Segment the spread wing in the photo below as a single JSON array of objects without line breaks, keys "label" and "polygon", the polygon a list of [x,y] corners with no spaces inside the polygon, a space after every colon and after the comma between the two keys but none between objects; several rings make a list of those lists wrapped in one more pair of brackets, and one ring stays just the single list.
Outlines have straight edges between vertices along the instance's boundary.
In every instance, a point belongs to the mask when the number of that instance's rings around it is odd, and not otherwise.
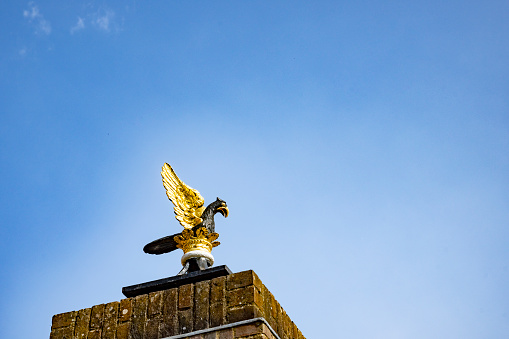
[{"label": "spread wing", "polygon": [[159,255],[173,251],[177,249],[177,244],[174,239],[176,235],[177,236],[182,235],[182,233],[178,233],[173,235],[164,237],[154,241],[144,246],[143,250],[146,253]]},{"label": "spread wing", "polygon": [[177,219],[184,228],[191,228],[202,222],[201,214],[203,213],[204,207],[204,200],[198,191],[188,186],[179,179],[170,165],[166,163],[162,166],[162,171],[161,173],[164,187],[165,187],[167,195],[174,205],[174,211]]}]

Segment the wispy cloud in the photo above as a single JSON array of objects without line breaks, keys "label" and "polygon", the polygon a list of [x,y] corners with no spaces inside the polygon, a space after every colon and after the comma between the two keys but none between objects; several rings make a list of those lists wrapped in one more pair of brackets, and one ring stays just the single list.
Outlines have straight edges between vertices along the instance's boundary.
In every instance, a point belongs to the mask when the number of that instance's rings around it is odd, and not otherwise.
[{"label": "wispy cloud", "polygon": [[97,30],[107,32],[116,31],[120,31],[121,27],[119,26],[116,13],[113,10],[105,8],[99,8],[94,12],[78,18],[76,22],[70,29],[70,33],[73,34],[78,31],[83,30],[86,28],[91,27],[95,28]]},{"label": "wispy cloud", "polygon": [[38,34],[44,34],[49,35],[52,31],[50,22],[46,20],[39,10],[38,6],[33,2],[28,2],[28,9],[24,10],[23,15],[29,22],[35,26],[35,32]]},{"label": "wispy cloud", "polygon": [[115,16],[115,12],[114,12],[110,10],[100,10],[95,14],[92,22],[93,22],[94,26],[101,30],[108,32],[112,29],[112,24],[114,24]]},{"label": "wispy cloud", "polygon": [[71,34],[73,34],[78,31],[83,30],[85,27],[85,23],[83,18],[79,17],[76,23],[70,30]]}]

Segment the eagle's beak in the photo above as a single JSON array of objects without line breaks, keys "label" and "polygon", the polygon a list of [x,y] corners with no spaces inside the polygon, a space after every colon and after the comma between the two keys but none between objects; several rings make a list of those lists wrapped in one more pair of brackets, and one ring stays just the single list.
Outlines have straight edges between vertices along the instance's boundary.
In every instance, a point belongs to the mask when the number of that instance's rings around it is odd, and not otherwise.
[{"label": "eagle's beak", "polygon": [[221,213],[225,218],[228,217],[229,213],[228,207],[226,206],[221,206],[217,208],[217,211]]}]

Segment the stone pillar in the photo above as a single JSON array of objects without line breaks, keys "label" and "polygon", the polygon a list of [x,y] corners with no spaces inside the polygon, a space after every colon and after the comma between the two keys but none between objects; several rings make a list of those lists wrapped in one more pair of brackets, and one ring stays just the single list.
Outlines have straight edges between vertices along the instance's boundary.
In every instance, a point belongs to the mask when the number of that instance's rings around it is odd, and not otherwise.
[{"label": "stone pillar", "polygon": [[181,286],[121,300],[121,301],[98,305],[86,309],[54,315],[49,339],[157,339],[164,338],[221,339],[277,339],[300,339],[304,336],[254,272],[250,270],[194,283],[185,284]]}]

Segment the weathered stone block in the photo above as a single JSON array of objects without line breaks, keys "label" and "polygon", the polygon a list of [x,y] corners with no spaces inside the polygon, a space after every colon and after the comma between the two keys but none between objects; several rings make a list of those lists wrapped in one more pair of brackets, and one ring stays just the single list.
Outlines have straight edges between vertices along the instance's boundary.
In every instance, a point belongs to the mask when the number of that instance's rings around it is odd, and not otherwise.
[{"label": "weathered stone block", "polygon": [[227,290],[231,290],[234,289],[254,285],[257,289],[261,290],[262,283],[254,271],[249,270],[241,272],[232,274],[227,276]]},{"label": "weathered stone block", "polygon": [[148,319],[145,330],[145,335],[144,339],[158,339],[159,337],[159,332],[160,318],[158,317]]},{"label": "weathered stone block", "polygon": [[272,294],[269,291],[270,295],[271,311],[271,316],[275,319],[277,320],[278,314],[278,303]]},{"label": "weathered stone block", "polygon": [[72,311],[74,312],[70,312],[58,314],[53,316],[52,321],[52,329],[54,329],[58,328],[65,327],[72,325],[75,320],[76,314],[78,312]]},{"label": "weathered stone block", "polygon": [[76,317],[75,329],[73,337],[75,339],[86,339],[88,335],[90,321],[91,313],[91,308],[90,308],[79,310]]},{"label": "weathered stone block", "polygon": [[194,331],[202,329],[209,328],[209,300],[210,286],[209,281],[203,281],[195,284],[194,301],[195,301],[194,308]]},{"label": "weathered stone block", "polygon": [[88,339],[101,339],[101,330],[99,329],[95,330],[91,330],[88,335]]},{"label": "weathered stone block", "polygon": [[223,325],[226,323],[226,313],[225,304],[222,302],[217,302],[219,303],[215,303],[210,306],[210,327],[214,327],[218,326]]},{"label": "weathered stone block", "polygon": [[293,338],[298,339],[304,339],[304,337],[301,332],[296,325],[297,324],[293,324]]},{"label": "weathered stone block", "polygon": [[263,309],[264,317],[272,328],[276,331],[277,331],[277,324],[275,319],[273,316],[273,312],[272,303],[274,299],[272,295],[268,289],[263,285],[262,289],[263,303]]},{"label": "weathered stone block", "polygon": [[179,328],[180,332],[178,333],[188,333],[193,331],[193,315],[192,311],[194,311],[190,308],[188,309],[181,310],[178,312]]},{"label": "weathered stone block", "polygon": [[191,308],[193,305],[194,293],[193,284],[185,284],[187,285],[183,285],[178,288],[178,308],[181,309]]},{"label": "weathered stone block", "polygon": [[129,322],[124,322],[126,323],[122,323],[117,326],[116,337],[116,339],[130,339],[130,333],[131,323]]},{"label": "weathered stone block", "polygon": [[277,332],[279,336],[283,339],[285,339],[284,322],[283,315],[283,311],[279,303],[276,300],[276,309],[277,313],[276,320],[278,325]]},{"label": "weathered stone block", "polygon": [[68,327],[64,327],[53,329],[50,334],[50,339],[72,339],[73,332],[73,328],[70,326]]},{"label": "weathered stone block", "polygon": [[281,312],[282,312],[281,316],[282,328],[282,337],[285,338],[289,338],[289,327],[288,322],[289,318],[286,313],[284,309],[281,308]]},{"label": "weathered stone block", "polygon": [[120,301],[119,310],[119,322],[123,322],[131,320],[132,312],[132,299],[130,298],[128,299],[123,299]]},{"label": "weathered stone block", "polygon": [[236,338],[240,337],[253,335],[259,333],[263,333],[263,327],[265,327],[265,325],[260,321],[257,322],[248,324],[240,326],[234,328],[234,334]]},{"label": "weathered stone block", "polygon": [[160,338],[164,338],[176,335],[179,333],[178,322],[178,316],[174,316],[169,319],[168,319],[164,317],[161,321],[159,331],[159,336]]},{"label": "weathered stone block", "polygon": [[148,295],[140,295],[134,298],[133,303],[133,309],[132,322],[130,332],[131,337],[134,339],[142,339],[144,335],[145,331],[145,326],[147,317],[148,299]]},{"label": "weathered stone block", "polygon": [[224,277],[218,277],[211,280],[210,302],[212,303],[217,302],[223,301],[225,297],[226,281],[226,276],[222,276]]},{"label": "weathered stone block", "polygon": [[163,291],[163,305],[162,309],[163,315],[161,320],[160,331],[160,337],[162,338],[171,336],[179,334],[178,319],[178,288],[174,288]]},{"label": "weathered stone block", "polygon": [[286,330],[288,334],[288,337],[292,338],[293,336],[293,323],[290,318],[285,311],[286,319]]},{"label": "weathered stone block", "polygon": [[233,329],[231,328],[227,329],[225,329],[220,331],[218,334],[218,339],[232,339],[234,338]]},{"label": "weathered stone block", "polygon": [[262,315],[261,311],[259,310],[257,306],[253,305],[247,305],[237,308],[229,309],[227,312],[227,319],[228,323],[229,323],[261,317]]},{"label": "weathered stone block", "polygon": [[263,298],[259,290],[255,288],[256,287],[252,285],[246,287],[228,291],[226,295],[227,305],[228,308],[233,307],[249,304],[255,304],[261,309],[263,309]]},{"label": "weathered stone block", "polygon": [[[267,339],[277,339],[275,335],[267,328],[267,332],[262,333],[266,336]],[[295,339],[297,339],[296,337]]]},{"label": "weathered stone block", "polygon": [[157,292],[153,292],[149,294],[149,301],[148,314],[149,318],[161,313],[162,309],[163,291],[159,291]]},{"label": "weathered stone block", "polygon": [[104,315],[104,309],[105,305],[104,304],[100,304],[92,307],[90,323],[90,330],[97,330],[102,328]]},{"label": "weathered stone block", "polygon": [[116,326],[115,328],[111,328],[108,330],[105,329],[103,332],[102,330],[101,339],[115,339],[116,337]]},{"label": "weathered stone block", "polygon": [[112,302],[105,305],[104,312],[103,330],[102,337],[104,339],[115,339],[116,330],[118,319],[119,302]]},{"label": "weathered stone block", "polygon": [[175,315],[177,314],[178,304],[178,290],[177,288],[174,288],[163,291],[163,302],[162,311],[163,315]]}]

